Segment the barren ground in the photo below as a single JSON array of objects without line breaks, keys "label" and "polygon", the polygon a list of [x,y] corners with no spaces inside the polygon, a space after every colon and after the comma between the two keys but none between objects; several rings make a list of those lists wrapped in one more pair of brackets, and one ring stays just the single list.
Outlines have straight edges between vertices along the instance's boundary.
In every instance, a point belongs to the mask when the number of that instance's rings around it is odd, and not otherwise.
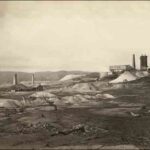
[{"label": "barren ground", "polygon": [[[100,104],[96,106],[81,107],[59,106],[56,112],[53,107],[47,106],[32,108],[28,108],[23,112],[14,113],[9,110],[5,111],[2,108],[0,115],[0,149],[9,148],[29,148],[33,148],[62,149],[82,149],[80,148],[86,149],[90,148],[97,149],[123,149],[150,148],[150,116],[149,112],[150,108],[150,104],[149,79],[147,79],[146,83],[142,81],[139,83],[133,83],[127,87],[119,89],[108,89],[104,92],[108,93],[116,97],[115,99],[101,100]],[[6,94],[6,96],[1,96],[1,99],[7,98],[12,98],[12,96],[10,97]],[[142,109],[143,104],[147,108]],[[13,96],[18,100],[17,96]],[[135,116],[130,113],[133,112]]]}]

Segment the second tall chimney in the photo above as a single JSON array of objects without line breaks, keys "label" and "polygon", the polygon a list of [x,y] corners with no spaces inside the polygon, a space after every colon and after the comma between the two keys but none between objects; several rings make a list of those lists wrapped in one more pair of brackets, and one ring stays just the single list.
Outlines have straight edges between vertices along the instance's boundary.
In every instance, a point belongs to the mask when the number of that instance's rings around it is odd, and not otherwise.
[{"label": "second tall chimney", "polygon": [[18,83],[17,76],[16,72],[13,77],[13,85],[17,85]]},{"label": "second tall chimney", "polygon": [[136,69],[136,65],[135,58],[135,54],[133,54],[133,58],[132,63],[134,69]]},{"label": "second tall chimney", "polygon": [[34,85],[34,74],[32,74],[32,85]]}]

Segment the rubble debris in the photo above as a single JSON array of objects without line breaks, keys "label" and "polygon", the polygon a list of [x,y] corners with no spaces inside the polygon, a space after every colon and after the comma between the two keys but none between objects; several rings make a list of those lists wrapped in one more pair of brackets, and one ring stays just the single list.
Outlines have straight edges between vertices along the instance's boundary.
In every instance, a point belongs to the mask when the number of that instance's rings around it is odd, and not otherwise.
[{"label": "rubble debris", "polygon": [[93,126],[87,126],[86,124],[85,128],[85,132],[89,133],[87,132],[95,133],[99,132],[104,133],[108,132],[108,130],[101,128]]},{"label": "rubble debris", "polygon": [[73,133],[79,133],[80,132],[87,136],[95,135],[94,136],[94,137],[97,136],[98,133],[106,133],[109,131],[98,127],[92,126],[94,127],[86,125],[79,124],[75,126],[74,126],[70,129],[59,130],[51,134],[51,136],[61,135],[59,134],[63,135],[67,135]]},{"label": "rubble debris", "polygon": [[54,136],[59,134],[66,135],[70,134],[74,132],[79,132],[77,131],[85,132],[85,128],[84,125],[78,124],[80,125],[77,125],[70,129],[67,129],[55,132],[56,133],[51,134],[51,136]]},{"label": "rubble debris", "polygon": [[43,92],[36,92],[29,96],[32,98],[32,97],[37,98],[44,98],[42,97],[51,98],[56,98],[56,95],[46,91],[41,91]]},{"label": "rubble debris", "polygon": [[139,117],[141,115],[131,112],[130,111],[131,116],[135,117]]},{"label": "rubble debris", "polygon": [[138,113],[136,113],[130,112],[130,113],[133,117],[144,116],[150,115],[150,111],[148,110],[146,106],[142,106],[140,110],[139,109]]},{"label": "rubble debris", "polygon": [[53,109],[57,111],[57,105],[53,103],[55,102],[53,101],[51,101],[45,97],[42,98],[46,101],[45,102],[49,104],[49,106],[53,106],[55,108]]},{"label": "rubble debris", "polygon": [[149,111],[145,105],[144,106],[143,105],[139,111],[139,114],[142,116],[149,115],[150,112]]}]

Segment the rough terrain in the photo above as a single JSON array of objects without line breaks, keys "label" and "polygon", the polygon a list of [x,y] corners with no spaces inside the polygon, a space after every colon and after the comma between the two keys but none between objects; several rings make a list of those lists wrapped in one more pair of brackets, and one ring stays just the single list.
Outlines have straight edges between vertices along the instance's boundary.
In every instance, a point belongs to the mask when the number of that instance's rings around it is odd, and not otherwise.
[{"label": "rough terrain", "polygon": [[[34,94],[38,94],[34,92],[19,92],[13,93],[5,92],[1,92],[0,95],[1,102],[7,100],[10,105],[9,101],[16,101],[19,103],[11,103],[15,107],[8,108],[6,104],[5,108],[1,107],[0,114],[0,149],[13,148],[28,148],[65,149],[141,149],[150,147],[150,91],[149,93],[150,85],[150,78],[146,77],[137,81],[125,84],[110,85],[102,81],[98,81],[87,83],[79,83],[55,89],[51,88],[46,88],[45,93],[51,93],[43,98],[38,95],[32,104],[28,102]],[[44,100],[48,98],[56,104],[57,110],[49,103]],[[21,100],[23,95],[27,101]]]}]

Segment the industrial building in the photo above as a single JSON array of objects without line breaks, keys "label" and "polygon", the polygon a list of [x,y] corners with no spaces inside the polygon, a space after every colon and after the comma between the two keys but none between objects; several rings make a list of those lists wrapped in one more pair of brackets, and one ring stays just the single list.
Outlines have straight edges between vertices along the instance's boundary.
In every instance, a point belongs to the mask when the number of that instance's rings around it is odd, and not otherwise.
[{"label": "industrial building", "polygon": [[32,86],[25,86],[25,85],[18,82],[18,76],[16,72],[13,77],[13,85],[10,90],[13,92],[18,91],[43,91],[43,86],[41,84],[37,85],[34,84],[35,80],[34,77],[35,79],[34,74],[32,74],[32,78],[31,83],[32,81]]},{"label": "industrial building", "polygon": [[[136,70],[137,70],[136,67],[135,53],[134,55],[133,53],[132,62],[132,66],[128,65],[118,65],[110,66],[109,69],[112,73],[120,73],[125,71]],[[147,58],[149,58],[145,55],[141,55],[140,58],[140,70],[143,71],[148,71],[148,63]]]},{"label": "industrial building", "polygon": [[113,65],[115,66],[110,66],[109,68],[112,73],[120,73],[124,71],[128,71],[133,70],[133,67],[129,65]]}]

